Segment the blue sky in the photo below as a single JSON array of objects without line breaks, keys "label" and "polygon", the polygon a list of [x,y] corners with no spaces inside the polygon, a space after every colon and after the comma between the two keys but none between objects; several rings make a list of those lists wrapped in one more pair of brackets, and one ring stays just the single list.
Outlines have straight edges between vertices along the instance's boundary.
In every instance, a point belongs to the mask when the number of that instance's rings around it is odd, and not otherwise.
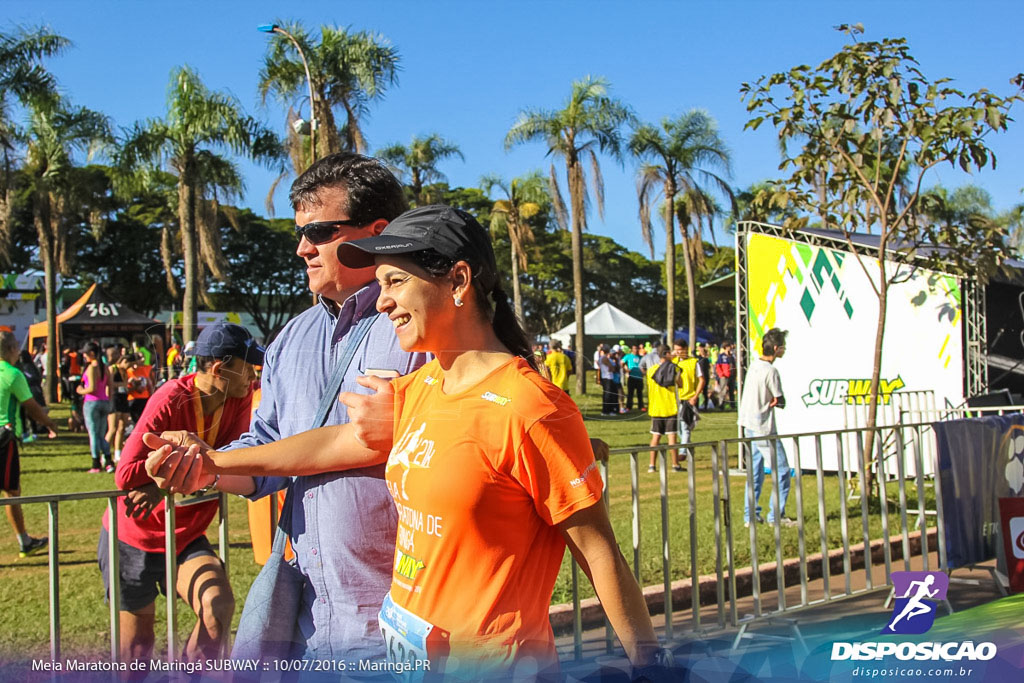
[{"label": "blue sky", "polygon": [[[800,64],[816,64],[839,49],[846,38],[830,27],[842,23],[863,22],[869,39],[905,36],[926,77],[952,77],[959,88],[969,91],[984,87],[1004,95],[1010,93],[1009,77],[1024,69],[1018,34],[1024,19],[1024,2],[972,2],[603,2],[598,0],[459,2],[191,2],[133,2],[37,0],[5,3],[3,26],[45,24],[74,41],[74,48],[49,64],[72,101],[108,113],[121,128],[139,119],[163,116],[170,70],[185,63],[196,69],[209,87],[231,91],[252,113],[281,131],[286,109],[275,101],[260,102],[255,83],[268,40],[255,26],[278,19],[299,20],[310,26],[328,23],[382,32],[399,49],[403,63],[398,85],[373,110],[364,127],[372,148],[435,132],[458,144],[467,159],[447,161],[442,167],[452,185],[476,185],[485,172],[510,177],[551,164],[539,143],[504,152],[503,139],[522,107],[558,107],[568,94],[571,82],[588,74],[605,76],[613,86],[612,94],[632,106],[641,119],[654,122],[698,106],[713,114],[734,157],[733,182],[738,187],[779,175],[774,128],[742,131],[748,116],[738,93],[740,83]],[[1024,201],[1024,123],[989,141],[999,160],[998,168],[969,177],[948,167],[940,167],[926,184],[975,182],[990,192],[999,211]],[[638,225],[634,162],[601,158],[606,188],[606,218],[591,217],[590,229],[646,254]],[[244,203],[260,213],[273,173],[243,162],[247,191]],[[288,213],[284,189],[277,192],[278,215]],[[656,248],[664,242],[663,232],[656,228]],[[1024,119],[1019,105],[1012,115]]]}]

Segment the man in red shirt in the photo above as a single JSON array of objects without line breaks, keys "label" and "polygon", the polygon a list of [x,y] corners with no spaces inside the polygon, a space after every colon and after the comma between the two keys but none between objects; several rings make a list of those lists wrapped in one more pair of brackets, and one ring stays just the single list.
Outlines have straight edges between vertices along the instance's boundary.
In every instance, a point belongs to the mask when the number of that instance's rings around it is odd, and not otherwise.
[{"label": "man in red shirt", "polygon": [[[114,479],[119,488],[130,492],[118,501],[118,534],[121,607],[120,618],[122,661],[149,659],[154,643],[155,600],[159,591],[167,594],[165,583],[164,495],[146,472],[145,464],[149,449],[141,442],[143,433],[182,430],[196,433],[215,447],[230,443],[248,429],[255,366],[263,363],[263,351],[243,326],[221,322],[202,329],[193,351],[197,359],[197,373],[166,382],[153,394],[124,448]],[[190,605],[198,620],[184,650],[189,660],[218,658],[228,633],[235,605],[232,592],[221,562],[204,534],[219,509],[217,500],[194,504],[187,499],[176,504],[177,593]],[[98,559],[109,596],[108,545],[109,519],[105,513],[98,550]]]}]

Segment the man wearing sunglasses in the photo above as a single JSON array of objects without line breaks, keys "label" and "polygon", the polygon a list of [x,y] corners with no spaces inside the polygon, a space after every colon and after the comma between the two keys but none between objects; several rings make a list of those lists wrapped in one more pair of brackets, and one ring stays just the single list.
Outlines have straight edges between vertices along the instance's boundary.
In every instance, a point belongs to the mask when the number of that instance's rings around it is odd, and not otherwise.
[{"label": "man wearing sunglasses", "polygon": [[[310,290],[319,298],[317,304],[290,321],[267,350],[262,379],[262,397],[248,433],[221,450],[256,446],[309,430],[329,380],[359,320],[376,315],[375,305],[379,290],[372,267],[352,270],[341,265],[336,254],[341,243],[376,235],[407,208],[401,184],[379,161],[354,154],[338,153],[319,160],[293,182],[290,198],[296,213],[297,255],[305,261]],[[288,487],[288,497],[281,518],[305,581],[298,620],[294,626],[290,656],[311,659],[382,659],[385,655],[376,616],[389,587],[398,514],[383,479],[384,465],[370,468],[310,476],[282,477],[201,474],[196,484],[257,499]],[[401,351],[388,316],[377,316],[359,345],[342,382],[342,392],[372,393],[356,383],[356,378],[376,369],[402,376],[426,362],[427,356]],[[242,616],[234,656],[248,658],[264,654],[244,650],[243,635],[263,637],[277,626],[266,615],[246,610]],[[326,424],[347,423],[347,407],[335,399]],[[150,473],[165,486],[168,469]],[[250,594],[246,602],[256,605],[269,596]],[[192,436],[178,435],[171,439],[183,444]]]}]

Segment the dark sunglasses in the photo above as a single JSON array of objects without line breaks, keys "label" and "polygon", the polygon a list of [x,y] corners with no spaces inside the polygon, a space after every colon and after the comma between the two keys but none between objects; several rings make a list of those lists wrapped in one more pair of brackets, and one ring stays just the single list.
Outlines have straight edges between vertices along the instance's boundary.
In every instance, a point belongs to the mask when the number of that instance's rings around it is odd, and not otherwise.
[{"label": "dark sunglasses", "polygon": [[326,243],[334,239],[342,227],[361,227],[363,223],[351,220],[334,220],[330,221],[323,221],[311,222],[303,226],[295,225],[295,234],[300,241],[304,236],[308,242],[313,245],[318,245]]}]

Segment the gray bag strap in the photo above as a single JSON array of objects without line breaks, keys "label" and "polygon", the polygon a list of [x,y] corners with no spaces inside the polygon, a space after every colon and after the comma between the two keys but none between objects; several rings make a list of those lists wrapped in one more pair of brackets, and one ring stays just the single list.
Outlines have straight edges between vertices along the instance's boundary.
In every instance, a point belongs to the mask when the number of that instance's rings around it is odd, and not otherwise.
[{"label": "gray bag strap", "polygon": [[354,328],[345,349],[344,353],[329,380],[312,425],[309,429],[316,429],[324,425],[331,408],[339,393],[344,377],[359,346],[374,322],[381,313],[362,318]]},{"label": "gray bag strap", "polygon": [[[316,415],[310,428],[315,429],[323,426],[340,390],[345,375],[357,350],[374,322],[380,314],[365,316],[357,324],[351,334],[343,354],[329,380],[321,399]],[[283,504],[282,513],[272,544],[272,552],[283,554],[287,535],[283,530],[290,526],[291,512],[289,491]]]}]

